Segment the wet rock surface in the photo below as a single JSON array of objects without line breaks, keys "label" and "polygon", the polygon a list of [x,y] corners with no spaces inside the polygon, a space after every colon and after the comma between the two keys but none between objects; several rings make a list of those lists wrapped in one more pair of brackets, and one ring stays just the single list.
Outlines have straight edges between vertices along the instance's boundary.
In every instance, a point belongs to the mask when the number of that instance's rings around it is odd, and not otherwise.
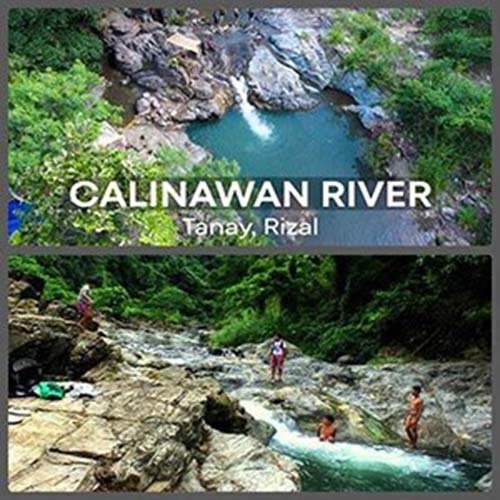
[{"label": "wet rock surface", "polygon": [[489,459],[492,444],[491,427],[491,365],[487,362],[427,362],[383,365],[379,366],[326,363],[306,356],[296,346],[290,346],[290,354],[286,363],[284,383],[278,384],[270,383],[268,360],[269,343],[244,345],[234,349],[211,350],[204,341],[207,335],[197,331],[165,335],[165,332],[147,330],[141,333],[122,330],[107,332],[113,339],[134,352],[157,357],[171,364],[182,366],[201,376],[211,376],[218,380],[230,395],[242,401],[258,401],[284,417],[293,418],[304,432],[314,432],[321,415],[334,412],[341,423],[339,431],[339,440],[354,442],[403,445],[405,438],[403,423],[408,406],[407,397],[412,385],[422,384],[425,409],[420,428],[420,445],[422,449],[480,461]]}]

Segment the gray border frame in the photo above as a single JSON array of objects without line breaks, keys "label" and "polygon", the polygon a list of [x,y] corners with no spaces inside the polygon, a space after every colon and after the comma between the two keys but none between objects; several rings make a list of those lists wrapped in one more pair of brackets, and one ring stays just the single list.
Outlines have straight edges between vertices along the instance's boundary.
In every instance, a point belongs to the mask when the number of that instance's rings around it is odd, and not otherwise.
[{"label": "gray border frame", "polygon": [[[56,497],[90,499],[95,498],[93,493],[54,494],[24,493],[13,494],[8,491],[7,456],[7,391],[8,315],[7,296],[8,280],[7,257],[12,254],[37,255],[170,255],[179,254],[200,255],[231,254],[235,255],[254,254],[268,255],[294,253],[350,255],[488,255],[492,257],[493,304],[498,304],[500,277],[500,221],[493,217],[491,245],[482,247],[392,247],[388,246],[303,248],[294,246],[274,247],[128,247],[20,247],[9,246],[7,236],[7,203],[8,197],[7,174],[7,105],[8,101],[7,76],[7,16],[9,8],[20,7],[79,7],[144,6],[185,6],[319,7],[411,7],[420,8],[443,7],[491,7],[494,13],[493,77],[494,101],[494,138],[499,138],[500,108],[500,92],[496,89],[500,83],[500,67],[496,59],[500,53],[499,21],[500,17],[500,2],[493,0],[331,0],[165,0],[121,0],[3,0],[0,4],[0,320],[0,361],[2,370],[0,374],[0,389],[2,396],[0,404],[0,498],[22,498],[34,497],[43,500]],[[500,444],[500,430],[496,424],[496,416],[500,408],[500,399],[495,394],[500,367],[498,360],[500,353],[496,335],[500,328],[500,316],[493,305],[492,315],[493,379],[493,468],[494,476],[493,491],[488,493],[461,492],[441,493],[407,493],[403,492],[385,493],[301,493],[293,494],[295,498],[328,498],[333,495],[339,498],[394,498],[405,499],[453,497],[457,500],[472,498],[497,498],[500,491],[500,469],[497,465],[497,450]],[[497,214],[499,206],[500,176],[496,168],[500,155],[499,139],[493,142],[493,214]],[[223,495],[229,498],[251,499],[257,497],[284,498],[283,494],[240,493]],[[202,500],[215,497],[221,493],[201,493],[197,494],[167,494],[169,498],[196,498]],[[134,493],[109,493],[109,495],[124,497],[158,498],[158,494]]]}]

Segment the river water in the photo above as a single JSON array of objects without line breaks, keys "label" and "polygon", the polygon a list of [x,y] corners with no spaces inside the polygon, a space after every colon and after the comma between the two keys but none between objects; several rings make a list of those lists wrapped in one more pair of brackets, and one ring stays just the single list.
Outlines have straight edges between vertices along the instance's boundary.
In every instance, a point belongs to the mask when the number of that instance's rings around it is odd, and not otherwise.
[{"label": "river water", "polygon": [[[233,85],[240,98],[240,104],[228,112],[219,120],[192,124],[188,129],[191,140],[208,150],[217,158],[224,158],[237,161],[241,168],[241,176],[251,178],[362,178],[364,154],[369,141],[357,118],[341,110],[337,94],[327,93],[319,94],[320,105],[309,111],[282,111],[276,112],[257,110],[248,100],[246,85],[243,80],[233,79]],[[397,210],[332,210],[320,211],[320,229],[318,235],[307,238],[303,243],[309,245],[426,245],[431,243],[430,237],[421,231],[409,211]]]},{"label": "river water", "polygon": [[254,401],[241,401],[242,406],[255,418],[271,424],[277,431],[269,445],[273,449],[295,460],[299,466],[303,489],[307,491],[447,491],[472,489],[475,483],[486,471],[483,466],[460,460],[451,460],[431,456],[421,452],[410,452],[396,447],[338,442],[334,444],[319,442],[316,437],[306,435],[298,431],[292,420],[281,420],[261,404]]},{"label": "river water", "polygon": [[[239,399],[242,406],[255,418],[269,423],[277,430],[269,445],[271,449],[292,459],[298,464],[303,490],[308,491],[465,491],[472,490],[476,481],[489,471],[488,465],[474,463],[459,459],[444,458],[427,454],[421,451],[411,452],[397,447],[339,442],[332,444],[319,442],[317,438],[300,431],[290,416],[270,410],[261,399],[241,396],[252,394],[252,386],[262,386],[268,375],[267,365],[259,359],[241,358],[229,352],[214,355],[199,335],[188,332],[173,334],[156,331],[143,332],[128,330],[119,330],[108,333],[117,343],[137,354],[152,356],[175,365],[183,366],[201,375],[209,375],[218,380],[228,393]],[[242,391],[242,379],[245,386]]]}]

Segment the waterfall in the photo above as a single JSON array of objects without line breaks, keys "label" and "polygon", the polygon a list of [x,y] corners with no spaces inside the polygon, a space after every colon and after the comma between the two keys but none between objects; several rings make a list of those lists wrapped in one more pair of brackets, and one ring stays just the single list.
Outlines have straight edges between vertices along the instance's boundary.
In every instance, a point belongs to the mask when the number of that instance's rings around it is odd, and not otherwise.
[{"label": "waterfall", "polygon": [[253,133],[263,140],[266,141],[271,138],[273,130],[261,117],[257,109],[248,101],[248,87],[244,77],[242,75],[238,78],[231,76],[230,79],[232,85],[239,97],[239,107],[244,118]]}]

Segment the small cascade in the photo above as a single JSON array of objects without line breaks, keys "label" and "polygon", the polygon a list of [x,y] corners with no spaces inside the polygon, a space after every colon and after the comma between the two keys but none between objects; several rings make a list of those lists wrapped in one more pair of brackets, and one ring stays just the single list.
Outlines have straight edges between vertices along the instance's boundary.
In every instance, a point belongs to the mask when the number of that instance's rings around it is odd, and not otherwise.
[{"label": "small cascade", "polygon": [[[251,390],[248,397],[238,397],[242,407],[256,419],[266,422],[274,427],[276,431],[268,446],[274,451],[291,459],[298,464],[302,482],[302,488],[307,491],[465,491],[473,489],[476,481],[488,471],[489,465],[471,463],[465,460],[439,457],[420,451],[411,451],[392,446],[345,442],[341,440],[335,443],[320,442],[316,436],[302,432],[293,417],[285,412],[268,406],[265,399],[257,398]],[[246,380],[249,388],[260,380],[261,374],[260,369],[261,361],[255,364],[245,363],[235,354],[212,354],[209,348],[201,340],[198,331],[185,331],[181,333],[165,332],[158,330],[139,331],[130,329],[110,330],[107,335],[120,345],[146,359],[150,357],[192,369],[198,373],[216,378],[230,395],[237,397],[231,390],[235,379],[237,391],[241,389],[241,380]]]},{"label": "small cascade", "polygon": [[230,79],[232,85],[239,97],[239,108],[245,120],[254,134],[264,141],[271,139],[273,131],[272,127],[270,126],[263,120],[255,106],[250,103],[248,99],[248,87],[244,76],[240,76],[239,78],[232,76]]},{"label": "small cascade", "polygon": [[303,472],[307,472],[303,478],[306,484],[306,489],[314,488],[320,490],[348,489],[356,483],[360,490],[418,490],[461,489],[466,485],[471,487],[464,469],[465,463],[459,460],[451,460],[390,446],[374,445],[341,442],[331,443],[321,442],[314,436],[301,433],[294,421],[283,415],[279,415],[265,407],[262,403],[252,400],[240,401],[246,411],[256,419],[264,421],[274,427],[276,431],[270,444],[271,448],[292,458],[300,464]]}]

